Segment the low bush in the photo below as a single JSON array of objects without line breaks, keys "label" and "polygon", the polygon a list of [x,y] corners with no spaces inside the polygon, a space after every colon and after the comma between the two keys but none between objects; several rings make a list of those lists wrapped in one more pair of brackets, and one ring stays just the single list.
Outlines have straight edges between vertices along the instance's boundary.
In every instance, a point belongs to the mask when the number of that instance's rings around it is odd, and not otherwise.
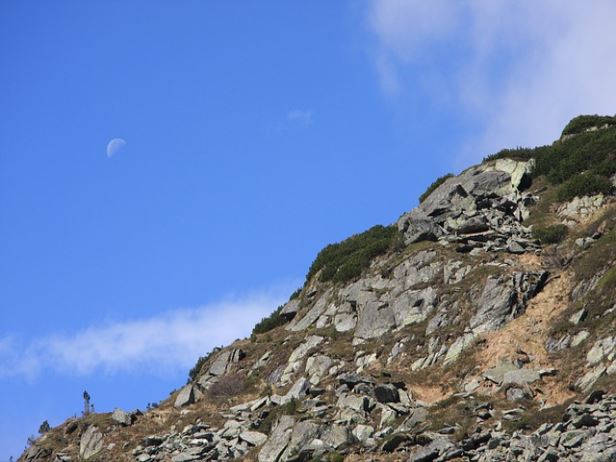
[{"label": "low bush", "polygon": [[345,282],[361,275],[362,271],[368,267],[374,258],[396,248],[401,242],[400,234],[395,226],[387,226],[377,225],[362,233],[353,236],[341,242],[329,245],[320,251],[310,268],[306,277],[307,282],[321,270],[320,281]]},{"label": "low bush", "polygon": [[533,228],[533,237],[538,240],[543,244],[553,244],[561,242],[566,236],[568,232],[567,226],[560,224],[543,227],[537,227]]},{"label": "low bush", "polygon": [[596,127],[600,128],[606,125],[616,125],[616,117],[609,116],[589,115],[581,115],[574,118],[567,124],[563,130],[562,135],[569,135],[581,133],[593,127]]},{"label": "low bush", "polygon": [[593,132],[586,132],[568,140],[558,141],[551,145],[540,147],[535,149],[536,164],[534,174],[535,176],[544,175],[554,184],[559,184],[580,173],[598,168],[601,170],[593,172],[598,174],[615,168],[613,162],[616,151],[616,127]]},{"label": "low bush", "polygon": [[286,323],[287,320],[281,314],[282,308],[283,310],[283,305],[281,305],[273,312],[267,317],[263,318],[254,326],[252,331],[252,335],[262,334],[270,331],[273,329]]},{"label": "low bush", "polygon": [[435,190],[441,185],[448,179],[454,176],[450,173],[447,174],[442,176],[438,178],[428,187],[424,193],[420,195],[419,199],[419,203],[421,203],[425,201],[434,190]]},{"label": "low bush", "polygon": [[484,162],[496,160],[501,159],[509,159],[521,161],[527,161],[535,157],[536,153],[534,148],[517,147],[513,149],[503,149],[497,153],[486,156],[483,160]]},{"label": "low bush", "polygon": [[212,384],[207,391],[209,398],[222,398],[226,399],[234,397],[244,392],[247,388],[246,379],[244,375],[237,373],[227,374],[220,377],[218,381]]},{"label": "low bush", "polygon": [[613,188],[611,180],[607,177],[595,174],[584,174],[580,173],[570,178],[559,186],[557,193],[558,201],[568,201],[574,198],[602,193],[605,194],[609,194]]}]

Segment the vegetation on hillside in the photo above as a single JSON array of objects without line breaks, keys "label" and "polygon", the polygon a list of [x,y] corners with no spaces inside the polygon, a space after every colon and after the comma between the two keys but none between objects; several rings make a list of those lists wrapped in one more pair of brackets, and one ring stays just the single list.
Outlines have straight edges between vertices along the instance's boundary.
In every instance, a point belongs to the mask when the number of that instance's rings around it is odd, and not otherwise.
[{"label": "vegetation on hillside", "polygon": [[588,115],[581,115],[574,118],[567,124],[563,130],[562,135],[568,135],[577,134],[594,127],[600,128],[606,125],[616,125],[616,117],[610,116]]},{"label": "vegetation on hillside", "polygon": [[419,202],[421,203],[425,201],[429,195],[449,178],[453,177],[454,175],[450,173],[447,174],[442,176],[436,179],[426,190],[419,198]]},{"label": "vegetation on hillside", "polygon": [[[562,134],[576,134],[576,136],[566,139],[557,141],[553,144],[534,148],[526,148],[506,149],[485,158],[484,161],[506,158],[518,160],[527,160],[534,158],[536,162],[533,174],[534,178],[545,176],[551,184],[557,186],[557,192],[556,196],[559,201],[567,201],[577,196],[591,195],[601,193],[607,194],[614,188],[609,178],[616,173],[616,117],[604,116],[580,116],[573,119],[565,128]],[[591,127],[603,127],[607,124],[608,128],[592,131],[584,131]]]},{"label": "vegetation on hillside", "polygon": [[287,320],[281,314],[282,308],[283,310],[283,305],[281,305],[273,312],[268,316],[260,320],[253,328],[252,332],[252,336],[268,332],[277,327],[284,324]]},{"label": "vegetation on hillside", "polygon": [[222,347],[216,347],[204,356],[199,357],[195,365],[189,372],[189,380],[194,381],[198,378],[201,371],[204,365],[211,357],[214,354],[221,350]]},{"label": "vegetation on hillside", "polygon": [[501,159],[510,159],[520,161],[527,161],[536,156],[535,149],[531,148],[519,147],[514,148],[509,148],[503,149],[496,153],[487,156],[482,160],[485,162]]},{"label": "vegetation on hillside", "polygon": [[553,244],[561,242],[566,236],[568,232],[567,225],[558,224],[545,227],[533,227],[533,237],[538,240],[543,244]]},{"label": "vegetation on hillside", "polygon": [[307,282],[320,271],[320,281],[344,282],[359,276],[368,267],[374,258],[394,249],[401,241],[399,232],[395,226],[387,226],[377,225],[362,233],[354,235],[341,242],[329,245],[320,251],[310,268],[306,277]]}]

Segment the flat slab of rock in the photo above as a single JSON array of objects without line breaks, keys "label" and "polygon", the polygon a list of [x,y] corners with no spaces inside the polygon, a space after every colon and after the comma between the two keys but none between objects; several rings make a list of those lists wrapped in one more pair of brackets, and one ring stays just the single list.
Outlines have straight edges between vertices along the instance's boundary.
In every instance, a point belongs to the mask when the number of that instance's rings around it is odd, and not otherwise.
[{"label": "flat slab of rock", "polygon": [[178,394],[174,403],[175,408],[179,408],[191,404],[195,402],[195,394],[194,387],[191,383],[182,388],[179,394]]},{"label": "flat slab of rock", "polygon": [[267,439],[267,435],[263,433],[255,431],[244,431],[239,435],[240,439],[244,441],[253,446],[261,446]]},{"label": "flat slab of rock", "polygon": [[87,460],[99,453],[103,448],[103,436],[99,429],[95,426],[89,426],[82,436],[80,440],[80,448],[79,455],[82,460]]},{"label": "flat slab of rock", "polygon": [[280,457],[287,447],[289,443],[295,420],[292,416],[282,416],[279,420],[266,443],[262,447],[258,455],[258,462],[278,462]]}]

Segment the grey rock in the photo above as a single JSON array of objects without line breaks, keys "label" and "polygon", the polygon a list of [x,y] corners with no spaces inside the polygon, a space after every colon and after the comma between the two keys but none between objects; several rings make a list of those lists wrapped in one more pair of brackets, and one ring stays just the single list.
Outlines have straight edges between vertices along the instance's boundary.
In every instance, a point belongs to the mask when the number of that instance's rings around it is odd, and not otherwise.
[{"label": "grey rock", "polygon": [[365,443],[374,433],[374,429],[372,426],[360,424],[355,427],[352,432],[353,436],[361,443]]},{"label": "grey rock", "polygon": [[357,324],[355,330],[355,336],[364,339],[369,339],[379,337],[393,329],[396,325],[396,321],[394,313],[388,303],[373,301],[361,306],[359,309]]},{"label": "grey rock", "polygon": [[483,377],[489,380],[498,385],[502,384],[506,373],[517,370],[518,368],[512,362],[508,361],[503,361],[497,366],[487,370],[483,373]]},{"label": "grey rock", "polygon": [[517,317],[524,312],[527,302],[541,290],[548,276],[548,272],[534,273],[522,273],[516,272],[510,277],[500,277],[488,276],[483,291],[476,303],[478,309],[470,322],[471,328],[476,334],[498,329],[508,321]]},{"label": "grey rock", "polygon": [[566,448],[572,448],[578,446],[588,437],[588,433],[584,430],[572,430],[562,434],[559,444]]},{"label": "grey rock", "polygon": [[305,420],[294,424],[287,447],[281,457],[281,460],[288,460],[294,455],[304,454],[306,456],[311,455],[314,450],[313,441],[319,438],[322,429],[321,425],[309,420]]},{"label": "grey rock", "polygon": [[394,385],[390,384],[382,384],[374,387],[374,393],[376,400],[380,403],[394,403],[400,401],[398,390]]},{"label": "grey rock", "polygon": [[282,316],[289,320],[295,317],[300,308],[300,302],[299,298],[295,298],[295,299],[288,301],[284,306],[280,312]]},{"label": "grey rock", "polygon": [[211,375],[215,376],[219,376],[223,375],[227,373],[231,364],[238,362],[245,357],[245,353],[240,349],[227,349],[220,352],[210,367],[208,371]]},{"label": "grey rock", "polygon": [[35,444],[26,450],[23,456],[24,462],[32,462],[45,461],[51,456],[52,452],[49,448],[41,447]]},{"label": "grey rock", "polygon": [[352,436],[350,430],[348,426],[344,425],[332,424],[334,425],[328,425],[325,427],[321,436],[323,442],[335,450],[348,444],[352,442]]},{"label": "grey rock", "polygon": [[97,427],[92,425],[88,427],[81,437],[80,442],[79,455],[82,460],[88,460],[102,451],[104,442],[103,441],[103,435]]},{"label": "grey rock", "polygon": [[424,321],[434,309],[437,302],[437,293],[434,288],[429,287],[421,290],[410,290],[403,293],[394,300],[391,304],[392,309],[396,326],[400,327]]},{"label": "grey rock", "polygon": [[268,438],[266,434],[256,431],[245,431],[239,434],[240,439],[246,442],[252,446],[261,446]]},{"label": "grey rock", "polygon": [[277,462],[280,460],[280,456],[284,453],[288,446],[295,423],[295,419],[290,416],[281,416],[271,433],[268,439],[259,452],[258,457],[258,462]]},{"label": "grey rock", "polygon": [[462,336],[457,338],[452,345],[448,349],[444,359],[444,364],[448,364],[456,360],[463,350],[472,344],[475,338],[475,333],[464,333]]},{"label": "grey rock", "polygon": [[518,369],[516,370],[511,370],[507,372],[503,375],[503,380],[502,385],[505,386],[511,385],[522,386],[527,385],[540,380],[541,376],[540,372],[535,370],[529,369]]},{"label": "grey rock", "polygon": [[306,378],[302,377],[297,380],[287,393],[284,398],[283,403],[288,402],[292,400],[298,400],[305,397],[310,387],[310,382]]},{"label": "grey rock", "polygon": [[588,313],[586,309],[582,308],[574,313],[571,317],[570,315],[569,321],[573,324],[576,325],[585,320],[587,316]]},{"label": "grey rock", "polygon": [[111,416],[112,419],[118,423],[125,426],[128,426],[132,424],[132,415],[119,408],[116,408],[113,412]]},{"label": "grey rock", "polygon": [[302,331],[306,329],[316,322],[319,317],[324,313],[328,306],[331,294],[329,290],[322,293],[305,315],[302,318],[296,315],[292,322],[286,326],[287,330],[294,332]]},{"label": "grey rock", "polygon": [[174,403],[174,407],[178,408],[189,405],[195,402],[195,392],[193,384],[189,384],[184,386],[178,394]]}]

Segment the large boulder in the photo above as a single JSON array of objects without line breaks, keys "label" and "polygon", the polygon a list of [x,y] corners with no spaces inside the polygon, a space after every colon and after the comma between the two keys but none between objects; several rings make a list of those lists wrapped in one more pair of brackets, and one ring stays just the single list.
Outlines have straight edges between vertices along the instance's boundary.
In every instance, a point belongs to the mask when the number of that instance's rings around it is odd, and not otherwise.
[{"label": "large boulder", "polygon": [[81,437],[80,442],[80,446],[79,453],[81,460],[87,460],[98,454],[103,448],[103,436],[99,429],[93,425],[88,427]]},{"label": "large boulder", "polygon": [[189,405],[195,402],[195,390],[193,384],[188,384],[182,388],[178,394],[174,403],[174,407],[178,408]]},{"label": "large boulder", "polygon": [[229,370],[231,364],[236,363],[243,359],[245,357],[245,353],[240,349],[226,349],[219,353],[219,354],[211,365],[208,371],[210,375],[216,376],[220,376],[226,374]]},{"label": "large boulder", "polygon": [[295,422],[294,418],[290,416],[281,416],[271,433],[268,439],[262,447],[258,455],[258,462],[278,462],[281,456],[285,451],[289,443]]},{"label": "large boulder", "polygon": [[122,425],[127,426],[131,425],[132,423],[132,415],[119,408],[116,408],[113,412],[111,416],[112,419],[116,422]]}]

